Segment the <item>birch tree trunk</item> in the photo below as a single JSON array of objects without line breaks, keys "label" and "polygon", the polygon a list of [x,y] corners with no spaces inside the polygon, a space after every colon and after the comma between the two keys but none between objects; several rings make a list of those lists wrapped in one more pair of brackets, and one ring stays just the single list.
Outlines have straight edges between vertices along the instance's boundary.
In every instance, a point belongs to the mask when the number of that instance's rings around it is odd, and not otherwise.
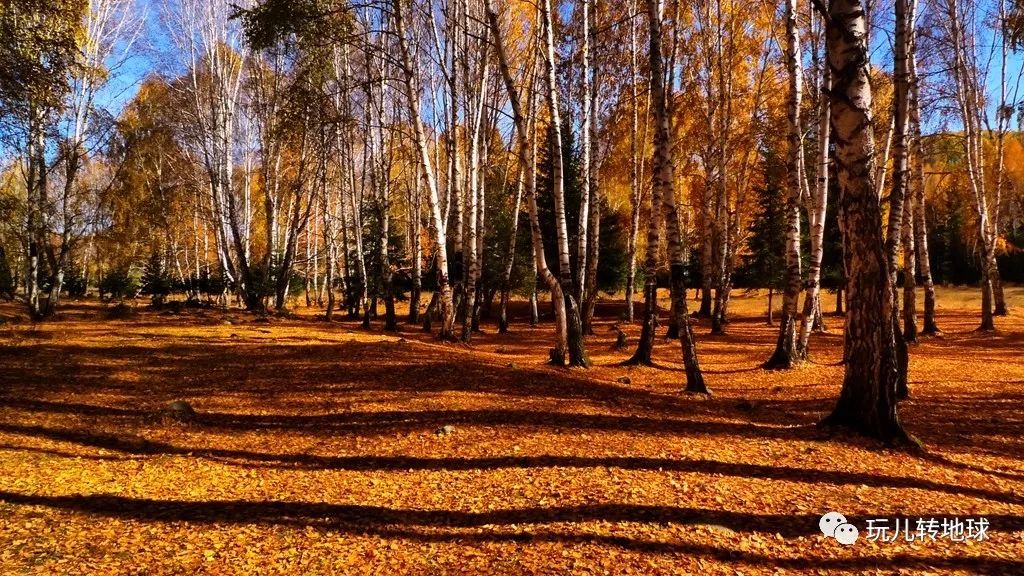
[{"label": "birch tree trunk", "polygon": [[484,125],[483,121],[488,73],[487,56],[487,31],[490,29],[485,26],[483,30],[479,49],[481,68],[475,75],[475,100],[470,117],[472,123],[471,134],[467,144],[469,157],[468,184],[466,188],[467,200],[464,204],[466,220],[463,239],[463,258],[466,263],[462,307],[462,327],[461,340],[467,344],[471,341],[477,301],[477,286],[480,276],[480,264],[478,242],[483,239],[480,235],[483,193],[481,166],[481,133]]},{"label": "birch tree trunk", "polygon": [[[553,189],[555,220],[559,259],[559,281],[564,299],[568,350],[568,366],[589,366],[584,345],[579,302],[573,293],[573,281],[570,263],[564,187],[563,154],[561,115],[559,102],[554,43],[554,25],[551,0],[544,0],[540,3],[541,15],[544,31],[543,53],[544,57],[548,111],[552,124],[553,131],[551,156],[553,171]],[[558,364],[561,359],[554,358]]]},{"label": "birch tree trunk", "polygon": [[818,101],[817,154],[815,165],[815,184],[811,192],[808,219],[810,242],[810,249],[805,299],[797,343],[797,357],[802,360],[807,360],[809,356],[809,340],[812,330],[824,330],[821,308],[821,268],[824,251],[824,237],[829,187],[830,158],[829,154],[830,132],[830,104],[828,95],[831,85],[828,64],[819,59],[817,45],[815,45],[814,58],[819,77]]},{"label": "birch tree trunk", "polygon": [[[526,177],[525,172],[531,168],[520,162],[517,171],[517,180],[516,191],[512,205],[512,211],[513,215],[508,242],[505,265],[503,272],[500,297],[499,326],[499,333],[504,334],[508,332],[508,307],[511,289],[511,278],[514,267],[517,242],[519,218],[524,190]],[[532,123],[532,116],[528,123]]]},{"label": "birch tree trunk", "polygon": [[40,261],[42,249],[42,220],[43,216],[42,207],[47,184],[47,167],[43,156],[45,145],[43,126],[44,114],[33,105],[29,113],[31,115],[27,146],[28,151],[27,200],[27,258],[26,297],[29,315],[36,320],[44,318],[41,300],[40,275]]},{"label": "birch tree trunk", "polygon": [[[550,290],[555,314],[555,345],[551,351],[552,363],[563,364],[569,348],[567,325],[566,302],[559,279],[553,275],[547,265],[539,217],[536,177],[537,169],[537,139],[536,130],[529,132],[526,118],[523,113],[519,91],[516,87],[509,66],[498,15],[493,4],[494,0],[486,0],[485,4],[501,75],[507,90],[518,137],[517,153],[521,164],[530,168],[525,170],[527,197],[533,252],[533,264],[537,275],[543,280]],[[530,100],[530,119],[535,118],[538,98],[535,82],[531,82],[528,96]],[[533,324],[536,317],[536,293],[531,302]]]},{"label": "birch tree trunk", "polygon": [[[639,178],[638,132],[639,126],[639,116],[637,48],[637,25],[632,19],[629,24],[630,30],[630,87],[632,122],[632,129],[630,135],[630,155],[631,210],[629,235],[627,239],[627,271],[625,291],[625,320],[631,324],[634,320],[634,297],[636,262],[637,237],[639,229],[641,194]],[[629,14],[635,14],[637,10],[636,0],[631,0],[629,6]]]},{"label": "birch tree trunk", "polygon": [[916,264],[924,289],[923,329],[921,335],[936,336],[940,331],[935,320],[935,289],[931,271],[928,244],[925,201],[924,147],[922,135],[920,103],[920,79],[917,74],[916,48],[911,54],[908,63],[911,85],[909,116],[912,131],[911,136],[912,160],[911,173],[913,184],[910,188],[914,197],[913,208],[913,229]]},{"label": "birch tree trunk", "polygon": [[[912,121],[910,108],[912,103],[911,88],[913,81],[911,61],[915,59],[915,28],[917,0],[896,0],[896,45],[894,67],[896,86],[895,110],[897,117],[897,139],[896,156],[894,160],[894,194],[898,185],[904,200],[900,231],[903,247],[904,293],[903,304],[903,337],[905,343],[917,342],[916,297],[916,269],[913,227],[914,196],[910,190],[911,172],[909,162],[912,145],[909,125]],[[901,377],[905,387],[906,375]]]},{"label": "birch tree trunk", "polygon": [[800,116],[802,97],[802,55],[797,18],[797,0],[786,0],[786,26],[787,38],[786,57],[789,80],[788,117],[789,123],[787,161],[787,180],[788,192],[786,205],[785,288],[783,295],[783,305],[780,317],[780,330],[774,354],[762,365],[768,369],[787,369],[793,367],[799,360],[796,329],[797,315],[797,303],[801,289],[800,226],[800,205],[803,176],[800,169],[800,150],[802,146],[802,134]]},{"label": "birch tree trunk", "polygon": [[657,327],[657,280],[658,254],[661,243],[661,229],[657,216],[662,210],[662,199],[663,189],[659,186],[653,186],[650,195],[650,216],[647,225],[647,236],[643,271],[644,275],[644,305],[641,320],[641,331],[636,351],[626,364],[635,365],[653,366],[653,353],[655,334]]},{"label": "birch tree trunk", "polygon": [[325,320],[329,322],[333,320],[333,314],[336,299],[334,289],[337,267],[337,237],[335,229],[334,204],[329,181],[325,174],[320,196],[323,236],[326,253],[326,261],[324,285],[326,294]]},{"label": "birch tree trunk", "polygon": [[898,417],[896,390],[899,377],[892,318],[893,296],[891,279],[888,273],[882,228],[881,207],[875,188],[873,159],[872,98],[866,37],[867,29],[861,0],[830,0],[827,17],[827,51],[833,86],[830,96],[832,109],[831,123],[836,142],[836,163],[840,192],[840,221],[844,236],[844,264],[848,274],[847,289],[849,294],[845,336],[846,361],[843,385],[838,403],[822,424],[848,427],[861,434],[892,442],[908,441]]},{"label": "birch tree trunk", "polygon": [[[579,266],[584,273],[581,294],[582,308],[582,333],[589,335],[593,334],[593,319],[597,297],[597,273],[600,248],[600,226],[601,210],[598,162],[597,156],[598,74],[596,58],[590,54],[590,46],[596,42],[597,27],[596,16],[597,3],[594,2],[584,25],[585,49],[584,75],[585,81],[584,95],[586,116],[584,124],[584,185],[583,196],[587,197],[588,209],[587,213],[585,267]],[[591,0],[585,0],[585,8],[591,4]],[[585,215],[581,210],[580,219]]]},{"label": "birch tree trunk", "polygon": [[914,210],[914,198],[912,194],[907,194],[903,217],[902,231],[904,284],[903,289],[903,335],[906,343],[917,342],[918,333],[916,307],[916,259],[913,230]]},{"label": "birch tree trunk", "polygon": [[413,182],[409,184],[409,237],[412,266],[411,275],[411,284],[408,319],[408,324],[419,324],[419,311],[422,288],[422,260],[421,227],[422,198],[419,173],[421,169],[418,165],[414,169]]},{"label": "birch tree trunk", "polygon": [[[671,121],[668,111],[668,91],[665,84],[665,72],[662,53],[662,20],[657,0],[647,0],[647,8],[650,31],[649,52],[651,75],[650,87],[655,123],[655,149],[652,164],[652,190],[656,190],[651,197],[660,197],[662,214],[665,221],[670,270],[671,294],[676,322],[679,328],[682,357],[686,373],[686,392],[710,394],[706,385],[698,362],[696,346],[687,311],[685,280],[685,254],[675,197],[674,163],[671,142]],[[652,221],[657,213],[652,211]]]},{"label": "birch tree trunk", "polygon": [[889,196],[889,213],[887,225],[886,246],[887,265],[893,292],[893,307],[892,311],[899,373],[897,396],[902,399],[908,396],[907,381],[908,352],[906,340],[900,328],[898,288],[897,284],[898,263],[904,220],[903,216],[907,175],[907,120],[909,105],[909,70],[907,65],[910,49],[911,36],[910,31],[911,13],[908,0],[895,0],[894,77],[894,101],[892,136],[893,144],[893,171],[892,186]]},{"label": "birch tree trunk", "polygon": [[414,71],[403,20],[402,0],[393,0],[393,17],[399,44],[403,82],[409,106],[415,137],[415,142],[418,153],[422,178],[428,194],[428,205],[431,215],[431,230],[434,236],[437,271],[437,288],[441,320],[441,327],[439,337],[443,340],[451,340],[453,336],[454,314],[451,288],[448,281],[448,262],[446,250],[445,222],[442,217],[437,183],[421,115],[419,90],[413,77]]},{"label": "birch tree trunk", "polygon": [[959,0],[947,0],[944,24],[950,45],[949,64],[955,89],[955,99],[964,129],[962,141],[967,179],[974,201],[981,252],[981,281],[982,301],[980,331],[994,331],[993,308],[993,270],[995,262],[995,234],[997,202],[993,205],[989,197],[989,188],[985,174],[984,137],[982,131],[982,104],[980,76],[975,49],[975,39],[968,36],[970,4],[962,8]]},{"label": "birch tree trunk", "polygon": [[[591,34],[591,0],[581,0],[583,21],[582,26],[582,115],[580,132],[582,137],[582,191],[579,204],[575,251],[576,267],[573,274],[576,280],[574,294],[577,302],[582,306],[584,305],[588,250],[587,249],[590,205],[592,146],[590,129],[593,115],[591,93],[593,89],[592,82],[590,56]],[[582,321],[585,325],[585,310]]]}]

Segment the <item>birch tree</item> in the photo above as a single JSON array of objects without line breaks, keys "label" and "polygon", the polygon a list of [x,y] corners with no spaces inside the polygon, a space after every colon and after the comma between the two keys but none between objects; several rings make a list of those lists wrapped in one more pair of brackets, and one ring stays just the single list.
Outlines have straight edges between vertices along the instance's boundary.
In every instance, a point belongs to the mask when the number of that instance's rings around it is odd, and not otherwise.
[{"label": "birch tree", "polygon": [[915,263],[924,287],[923,327],[921,335],[936,335],[940,332],[935,319],[935,289],[930,266],[925,205],[924,147],[921,124],[921,79],[917,72],[917,35],[915,26],[914,41],[915,48],[911,53],[908,63],[910,79],[910,95],[909,118],[911,126],[911,144],[912,160],[910,177],[911,181],[910,189],[913,197],[913,231],[915,255]]},{"label": "birch tree", "polygon": [[437,287],[441,320],[441,327],[439,337],[443,340],[453,339],[454,311],[451,288],[448,278],[447,244],[445,231],[446,227],[440,203],[437,180],[422,119],[418,82],[414,75],[411,53],[406,35],[402,4],[403,0],[393,0],[393,16],[399,47],[401,74],[414,132],[415,143],[418,153],[421,177],[426,188],[432,233],[436,251],[435,256],[437,268]]},{"label": "birch tree", "polygon": [[[600,90],[597,60],[594,50],[597,36],[597,3],[590,0],[584,0],[584,53],[583,70],[584,84],[583,97],[584,101],[583,138],[583,172],[584,180],[582,197],[586,199],[586,210],[581,209],[579,216],[581,238],[585,235],[586,251],[578,256],[578,265],[581,275],[581,290],[578,294],[582,307],[582,331],[586,334],[593,334],[593,318],[597,297],[597,275],[600,251],[601,198],[598,178],[599,174],[598,141],[598,94]],[[586,226],[582,225],[586,218]]]},{"label": "birch tree", "polygon": [[911,40],[910,27],[912,17],[908,0],[895,0],[894,69],[894,104],[891,135],[893,144],[893,170],[892,185],[888,199],[889,209],[886,231],[886,259],[893,295],[892,322],[899,370],[897,394],[900,399],[908,396],[907,379],[908,352],[906,340],[900,327],[897,284],[898,260],[904,223],[904,210],[907,175],[907,119],[909,107],[909,79],[908,60]]},{"label": "birch tree", "polygon": [[[629,22],[629,52],[631,129],[630,134],[630,228],[627,240],[627,270],[625,290],[626,318],[627,322],[634,322],[634,298],[637,242],[640,220],[641,197],[640,174],[641,165],[639,157],[639,125],[638,56],[638,27],[633,17]],[[637,0],[630,0],[629,14],[637,14]],[[647,123],[645,114],[645,129]]]},{"label": "birch tree", "polygon": [[[562,123],[556,74],[557,65],[554,44],[554,24],[551,0],[542,0],[540,7],[543,35],[542,50],[546,84],[545,89],[548,112],[552,124],[551,153],[553,172],[553,189],[556,235],[559,259],[559,281],[561,285],[565,308],[568,361],[569,366],[587,366],[589,362],[584,347],[580,305],[573,292],[574,285],[570,266],[568,233],[566,218],[566,206],[564,188]],[[552,358],[557,365],[565,361],[560,358]]]},{"label": "birch tree", "polygon": [[[263,309],[262,282],[254,276],[249,256],[249,229],[243,225],[248,216],[245,209],[251,205],[246,194],[248,187],[237,188],[234,176],[239,141],[238,118],[241,94],[249,52],[240,24],[232,18],[233,7],[215,0],[183,0],[176,9],[166,14],[172,38],[186,68],[187,91],[190,99],[188,135],[194,152],[204,169],[215,225],[214,232],[219,262],[229,283],[238,283],[248,309],[257,310]],[[249,3],[241,3],[238,7],[245,9]]]},{"label": "birch tree", "polygon": [[985,104],[989,101],[986,93],[987,69],[982,63],[977,35],[977,8],[960,0],[941,0],[937,5],[940,16],[936,19],[941,35],[942,53],[952,87],[952,99],[963,127],[961,140],[967,181],[974,205],[980,252],[982,305],[980,330],[993,331],[996,302],[995,290],[998,284],[998,270],[996,265],[999,213],[1001,203],[1002,167],[997,158],[994,177],[989,179],[989,161],[985,153],[986,138],[998,139],[1003,132],[1002,100],[1000,98],[996,129],[989,122]]},{"label": "birch tree", "polygon": [[826,9],[819,0],[816,5],[826,20],[827,52],[833,87],[829,94],[832,108],[831,127],[836,139],[835,160],[840,191],[840,224],[845,239],[844,264],[848,273],[847,286],[849,298],[845,335],[846,358],[843,384],[838,403],[823,423],[848,427],[859,433],[886,441],[898,442],[908,440],[897,415],[897,386],[899,375],[893,319],[893,289],[886,262],[885,243],[882,233],[881,202],[875,190],[873,158],[874,142],[866,21],[861,0],[830,0]]},{"label": "birch tree", "polygon": [[[809,205],[807,206],[810,246],[804,305],[797,342],[797,356],[805,361],[809,354],[809,342],[811,330],[824,330],[820,299],[821,285],[821,271],[824,252],[824,240],[826,213],[828,202],[830,162],[830,102],[828,95],[831,85],[829,69],[818,45],[819,34],[812,31],[814,71],[817,76],[817,82],[815,98],[817,102],[816,153],[814,172],[814,184],[810,189]],[[812,23],[820,20],[812,9],[811,15]]]},{"label": "birch tree", "polygon": [[[518,141],[516,147],[519,163],[530,168],[525,169],[528,213],[530,222],[533,263],[536,274],[550,290],[555,314],[555,345],[551,351],[552,363],[563,364],[569,349],[566,300],[563,291],[563,282],[550,271],[545,256],[543,236],[541,231],[537,198],[537,142],[536,131],[529,130],[527,118],[523,112],[521,93],[514,80],[497,10],[494,5],[495,0],[486,0],[486,13],[498,60],[499,70],[507,91]],[[527,96],[530,100],[529,118],[535,118],[539,99],[538,83],[531,76]]]},{"label": "birch tree", "polygon": [[764,364],[765,369],[791,368],[799,359],[797,340],[797,305],[802,283],[800,247],[800,208],[804,176],[801,170],[800,154],[803,146],[800,114],[802,101],[802,52],[799,35],[797,0],[786,0],[786,59],[789,81],[787,161],[787,193],[786,212],[785,286],[778,339],[774,353]]},{"label": "birch tree", "polygon": [[[655,127],[655,147],[652,165],[652,221],[660,209],[664,218],[669,259],[672,305],[679,332],[683,362],[686,374],[686,392],[709,394],[698,362],[696,346],[687,311],[685,280],[685,255],[675,195],[674,163],[672,154],[670,117],[662,49],[662,8],[657,0],[647,0],[647,11],[649,30],[650,87]],[[646,247],[649,252],[654,251],[656,244]],[[660,201],[660,207],[654,204]]]}]

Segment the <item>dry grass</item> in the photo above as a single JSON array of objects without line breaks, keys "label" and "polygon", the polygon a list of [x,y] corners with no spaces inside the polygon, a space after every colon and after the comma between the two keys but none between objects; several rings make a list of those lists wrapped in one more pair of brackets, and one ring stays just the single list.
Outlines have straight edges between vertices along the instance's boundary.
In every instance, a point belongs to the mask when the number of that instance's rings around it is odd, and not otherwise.
[{"label": "dry grass", "polygon": [[[167,316],[144,310],[127,321],[107,319],[95,304],[71,304],[55,323],[0,325],[0,574],[453,574],[925,573],[1024,573],[1024,423],[1020,407],[1024,394],[1024,289],[1010,289],[1011,316],[997,319],[998,333],[975,334],[977,291],[942,290],[938,321],[947,334],[912,348],[911,398],[899,408],[906,428],[928,447],[927,453],[895,452],[862,440],[830,436],[814,426],[837,396],[842,376],[840,318],[829,318],[831,333],[813,337],[814,363],[786,373],[766,372],[756,367],[771,353],[775,330],[763,324],[763,297],[737,296],[727,337],[708,337],[705,324],[697,327],[702,362],[714,396],[709,399],[682,396],[677,344],[658,341],[659,369],[619,367],[629,350],[615,351],[611,320],[602,321],[588,347],[596,366],[588,371],[545,367],[551,326],[529,329],[517,318],[513,334],[500,336],[488,325],[471,347],[440,344],[411,326],[396,334],[361,331],[354,322],[318,323],[309,315],[264,323],[237,311],[205,310]],[[986,542],[859,543],[846,548],[819,535],[817,518],[834,508],[861,525],[872,517],[988,516],[992,530]],[[162,408],[175,399],[189,400],[198,415],[185,424],[160,416]],[[7,304],[0,315],[17,313]]]}]

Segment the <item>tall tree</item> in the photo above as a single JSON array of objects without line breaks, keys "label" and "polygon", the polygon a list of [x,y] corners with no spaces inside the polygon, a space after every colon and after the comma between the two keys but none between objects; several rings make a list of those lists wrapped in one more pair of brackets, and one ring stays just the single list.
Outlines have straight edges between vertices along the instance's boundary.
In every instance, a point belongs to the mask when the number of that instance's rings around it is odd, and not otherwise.
[{"label": "tall tree", "polygon": [[[804,305],[797,342],[797,356],[804,360],[808,359],[810,334],[812,330],[824,330],[820,299],[821,287],[821,275],[825,244],[825,234],[829,187],[830,161],[830,100],[828,95],[831,85],[829,69],[819,45],[820,34],[813,34],[813,61],[818,84],[815,96],[817,103],[816,155],[814,170],[814,184],[811,188],[807,212],[810,241],[810,248]],[[812,22],[820,19],[813,16],[817,13],[812,11]]]},{"label": "tall tree", "polygon": [[789,81],[787,162],[786,239],[785,260],[786,264],[785,287],[778,339],[774,353],[764,364],[764,368],[777,369],[791,368],[799,359],[797,343],[797,305],[802,283],[800,247],[800,207],[804,177],[801,170],[802,131],[800,114],[802,99],[802,54],[799,32],[797,0],[786,0],[786,30],[787,34],[786,59]]},{"label": "tall tree", "polygon": [[917,35],[916,27],[913,36],[914,47],[908,60],[910,80],[910,96],[909,119],[911,126],[911,150],[912,154],[911,173],[911,188],[913,199],[913,231],[916,263],[924,288],[923,329],[921,333],[925,335],[935,335],[940,332],[935,319],[935,289],[931,270],[925,203],[924,144],[921,125],[921,79],[917,72]]},{"label": "tall tree", "polygon": [[[554,43],[555,26],[551,0],[542,0],[540,7],[543,32],[542,52],[545,71],[547,111],[552,125],[551,154],[553,170],[553,190],[556,231],[559,262],[559,278],[565,303],[565,310],[568,352],[568,366],[586,366],[590,364],[584,346],[580,304],[574,294],[574,284],[570,265],[564,184],[562,117],[559,103],[556,54]],[[560,363],[564,360],[555,358],[556,363]]]},{"label": "tall tree", "polygon": [[431,229],[435,246],[435,258],[437,270],[437,290],[439,294],[440,312],[442,324],[439,336],[442,340],[451,340],[454,335],[454,310],[451,287],[448,280],[448,260],[446,250],[446,227],[441,208],[437,181],[421,114],[420,96],[405,29],[402,0],[393,0],[393,18],[399,46],[401,74],[413,126],[421,176],[427,191],[428,205],[431,216]]},{"label": "tall tree", "polygon": [[33,318],[40,319],[53,314],[56,300],[43,298],[42,260],[51,247],[47,222],[49,177],[52,168],[47,157],[47,141],[58,113],[66,108],[65,98],[71,91],[74,72],[81,69],[79,40],[87,7],[85,1],[74,0],[48,3],[17,1],[5,2],[0,8],[0,31],[4,40],[0,45],[0,119],[6,143],[23,155],[27,211],[23,244],[26,248],[27,265],[25,286],[28,311]]},{"label": "tall tree", "polygon": [[582,196],[587,198],[587,212],[581,211],[579,216],[581,220],[586,216],[588,222],[585,230],[586,238],[585,266],[580,266],[580,270],[583,274],[580,298],[582,309],[582,329],[585,334],[593,334],[593,318],[597,297],[597,277],[600,252],[601,197],[598,179],[599,172],[598,143],[598,94],[600,90],[597,60],[595,52],[598,26],[597,21],[597,3],[590,0],[584,0],[584,9],[586,14],[584,25],[584,47],[585,60],[583,65],[585,118],[583,127],[584,181]]},{"label": "tall tree", "polygon": [[908,438],[897,416],[897,385],[899,377],[893,319],[893,289],[887,266],[882,226],[880,199],[875,190],[873,158],[874,140],[866,21],[861,0],[831,0],[825,12],[828,60],[833,83],[830,93],[832,112],[831,125],[836,141],[835,160],[840,191],[840,223],[845,242],[844,263],[847,273],[848,307],[845,334],[846,359],[843,385],[837,405],[823,423],[848,427],[860,433],[886,441],[904,441]]},{"label": "tall tree", "polygon": [[[537,147],[536,120],[532,121],[533,126],[528,126],[527,117],[523,110],[521,96],[513,77],[497,10],[494,6],[495,0],[486,0],[486,13],[498,59],[499,70],[508,94],[517,136],[517,153],[519,161],[525,167],[527,202],[530,224],[535,277],[542,279],[550,291],[555,315],[555,344],[551,352],[551,360],[556,363],[563,363],[569,348],[567,325],[566,300],[563,294],[563,283],[550,271],[546,260],[543,237],[540,224],[537,196]],[[533,120],[536,116],[539,97],[535,75],[529,77],[527,97],[530,101],[529,118]],[[536,58],[532,68],[536,69]]]},{"label": "tall tree", "polygon": [[[998,273],[996,255],[1002,174],[995,174],[996,185],[992,186],[986,171],[988,164],[985,152],[986,140],[984,100],[985,84],[978,52],[978,42],[975,35],[976,27],[977,7],[962,0],[941,0],[940,35],[943,42],[941,53],[949,73],[955,106],[963,127],[961,140],[966,177],[974,204],[981,260],[981,280],[982,302],[980,331],[994,330],[995,287]],[[990,126],[988,137],[996,136]]]},{"label": "tall tree", "polygon": [[911,46],[911,13],[908,0],[895,0],[894,75],[893,121],[891,135],[893,143],[893,177],[888,201],[889,207],[886,231],[886,258],[893,294],[892,320],[899,370],[899,379],[897,389],[898,397],[904,398],[908,395],[907,380],[908,353],[906,340],[900,327],[899,303],[899,293],[897,285],[898,261],[904,223],[905,190],[908,176],[907,165],[908,156],[907,135],[907,122],[909,107],[909,78],[908,59]]},{"label": "tall tree", "polygon": [[[683,361],[686,373],[686,392],[709,393],[698,362],[696,346],[687,311],[685,280],[685,255],[675,195],[674,161],[672,151],[671,130],[665,69],[662,52],[662,8],[657,0],[647,0],[649,34],[650,87],[655,128],[652,168],[652,220],[657,213],[657,201],[665,221],[670,271],[670,282],[673,313],[679,330]],[[651,251],[657,249],[656,245],[648,245],[647,250]]]},{"label": "tall tree", "polygon": [[[631,124],[630,137],[630,227],[627,243],[627,255],[628,263],[625,290],[625,317],[628,322],[634,322],[634,302],[637,238],[639,230],[641,206],[641,177],[640,172],[641,164],[639,156],[639,109],[638,50],[638,25],[632,17],[629,22],[630,96]],[[630,0],[629,13],[634,15],[637,11],[637,0]],[[647,124],[645,115],[645,129]]]}]

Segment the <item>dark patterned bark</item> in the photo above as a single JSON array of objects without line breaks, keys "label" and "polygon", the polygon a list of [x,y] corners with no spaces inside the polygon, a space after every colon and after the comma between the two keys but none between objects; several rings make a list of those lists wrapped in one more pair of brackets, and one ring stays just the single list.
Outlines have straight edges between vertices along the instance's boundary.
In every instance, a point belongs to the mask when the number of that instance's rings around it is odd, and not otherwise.
[{"label": "dark patterned bark", "polygon": [[873,156],[872,99],[866,42],[866,22],[860,0],[831,0],[827,30],[828,59],[834,87],[830,94],[832,109],[832,127],[836,142],[835,158],[840,192],[840,219],[845,241],[844,261],[847,273],[848,309],[846,320],[846,363],[842,392],[833,411],[822,424],[847,427],[861,434],[892,442],[906,441],[908,437],[898,419],[896,393],[898,373],[893,317],[893,291],[885,255],[880,200],[875,190]]},{"label": "dark patterned bark", "polygon": [[800,111],[802,96],[802,70],[796,0],[788,0],[786,5],[787,35],[786,60],[789,77],[788,119],[789,125],[787,159],[787,183],[788,191],[786,204],[785,285],[779,331],[775,352],[762,366],[768,369],[789,369],[799,361],[797,342],[797,303],[801,289],[802,274],[800,252],[800,205],[803,176],[800,169],[800,152],[802,145],[800,118]]},{"label": "dark patterned bark", "polygon": [[[686,392],[709,393],[699,366],[696,347],[687,312],[685,280],[685,267],[684,252],[677,208],[675,200],[670,122],[667,101],[667,91],[664,81],[664,67],[661,49],[661,19],[658,14],[657,0],[647,0],[648,18],[650,26],[650,43],[651,95],[655,124],[653,171],[653,196],[660,196],[665,224],[670,265],[671,296],[676,321],[679,328],[683,360],[687,376]],[[648,251],[653,249],[649,244]],[[656,212],[652,212],[653,219]]]}]

